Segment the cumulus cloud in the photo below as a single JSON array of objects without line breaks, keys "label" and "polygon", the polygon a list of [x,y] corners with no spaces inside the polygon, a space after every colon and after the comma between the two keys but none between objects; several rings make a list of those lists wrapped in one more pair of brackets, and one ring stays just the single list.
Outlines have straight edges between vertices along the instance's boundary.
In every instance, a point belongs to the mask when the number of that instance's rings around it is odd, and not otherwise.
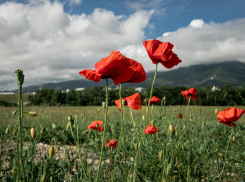
[{"label": "cumulus cloud", "polygon": [[195,28],[202,28],[204,23],[205,22],[201,19],[195,19],[190,22],[190,26],[194,27]]},{"label": "cumulus cloud", "polygon": [[0,5],[0,60],[1,64],[0,71],[0,89],[12,89],[17,88],[14,71],[18,69],[23,70],[26,76],[24,86],[49,82],[54,81],[61,81],[75,79],[84,79],[77,72],[87,68],[94,69],[94,64],[110,54],[113,50],[119,50],[124,47],[131,44],[136,44],[142,41],[145,37],[143,29],[147,27],[154,10],[145,11],[140,10],[128,16],[122,15],[115,16],[114,12],[108,10],[97,8],[90,14],[71,15],[64,12],[63,4],[58,1],[51,2],[48,0],[29,0],[29,4],[24,4],[13,2],[7,2]]}]

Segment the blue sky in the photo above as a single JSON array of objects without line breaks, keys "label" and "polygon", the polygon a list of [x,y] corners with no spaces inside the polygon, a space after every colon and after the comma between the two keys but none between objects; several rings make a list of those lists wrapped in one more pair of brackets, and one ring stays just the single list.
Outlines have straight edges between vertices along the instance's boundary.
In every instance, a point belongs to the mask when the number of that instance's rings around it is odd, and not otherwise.
[{"label": "blue sky", "polygon": [[[26,76],[24,86],[76,79],[85,79],[77,73],[84,69],[93,69],[95,63],[110,55],[111,51],[118,50],[124,55],[141,63],[147,71],[153,71],[154,67],[149,58],[142,44],[142,40],[157,39],[163,42],[171,42],[175,46],[173,50],[183,62],[172,69],[190,65],[235,60],[245,62],[245,15],[244,11],[245,1],[241,0],[156,0],[127,1],[119,0],[22,0],[10,1],[0,0],[0,89],[9,90],[17,88],[14,71],[21,68]],[[160,67],[158,71],[167,71],[165,67]]]}]

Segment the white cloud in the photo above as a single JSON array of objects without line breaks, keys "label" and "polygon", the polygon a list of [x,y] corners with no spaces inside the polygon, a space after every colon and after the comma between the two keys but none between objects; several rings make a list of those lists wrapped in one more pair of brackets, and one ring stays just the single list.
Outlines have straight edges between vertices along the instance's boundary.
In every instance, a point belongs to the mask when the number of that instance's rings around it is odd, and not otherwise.
[{"label": "white cloud", "polygon": [[195,28],[202,28],[204,24],[204,21],[201,19],[195,19],[190,22],[190,26],[194,27]]},{"label": "white cloud", "polygon": [[70,6],[73,5],[80,5],[82,2],[82,0],[69,0],[69,4]]},{"label": "white cloud", "polygon": [[29,0],[29,4],[24,4],[13,2],[7,2],[0,5],[0,28],[1,32],[0,37],[0,89],[12,89],[17,88],[14,71],[20,69],[24,71],[25,77],[24,86],[49,82],[54,81],[60,81],[74,79],[84,79],[77,73],[82,70],[89,68],[93,69],[95,63],[108,56],[113,50],[119,50],[123,47],[141,42],[145,37],[143,29],[147,27],[154,10],[146,11],[140,10],[128,16],[121,15],[117,16],[112,11],[96,8],[91,14],[71,15],[64,12],[63,5],[57,1],[51,2],[48,0]]}]

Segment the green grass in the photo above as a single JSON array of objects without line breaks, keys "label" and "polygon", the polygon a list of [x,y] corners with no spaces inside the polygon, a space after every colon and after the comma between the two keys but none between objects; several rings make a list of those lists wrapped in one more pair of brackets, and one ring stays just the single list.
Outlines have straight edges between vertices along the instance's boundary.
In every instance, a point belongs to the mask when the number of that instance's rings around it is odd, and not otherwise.
[{"label": "green grass", "polygon": [[[183,119],[178,119],[177,116],[179,112],[178,106],[166,106],[166,120],[165,117],[165,109],[162,110],[162,118],[159,120],[159,114],[160,106],[154,106],[153,114],[150,106],[147,124],[148,126],[151,119],[161,131],[155,135],[144,135],[143,144],[140,152],[138,168],[137,181],[162,181],[163,173],[166,181],[187,181],[188,165],[191,172],[190,181],[201,181],[204,175],[209,178],[209,181],[219,181],[218,175],[222,170],[224,163],[224,158],[219,158],[219,152],[225,156],[227,144],[232,131],[231,127],[226,126],[218,122],[214,111],[216,107],[220,111],[228,107],[217,107],[189,106],[186,116],[185,115],[186,106],[181,106],[181,112],[183,115]],[[24,114],[23,123],[24,127],[23,136],[25,141],[31,141],[29,130],[38,126],[36,142],[44,142],[49,143],[53,137],[62,144],[76,144],[72,136],[70,131],[66,129],[68,115],[77,115],[78,120],[80,140],[84,150],[86,149],[86,139],[88,143],[87,150],[98,155],[100,150],[102,132],[98,135],[94,130],[90,130],[86,135],[87,126],[93,121],[100,120],[104,121],[104,110],[101,106],[95,107],[45,107],[29,106],[24,108],[24,112],[33,111],[37,112],[38,116],[34,117]],[[71,172],[70,167],[74,166],[75,156],[69,160],[65,158],[64,163],[46,156],[38,162],[28,161],[26,165],[27,174],[29,181],[33,180],[33,175],[39,182],[45,171],[47,181],[64,181],[65,175],[72,174],[69,181],[94,181],[97,173],[90,172],[93,165],[86,164],[87,175],[91,177],[85,180],[81,167],[78,173]],[[232,136],[236,136],[236,142],[230,141],[226,161],[227,161],[223,175],[223,179],[229,179],[235,181],[244,180],[244,160],[245,156],[244,133],[245,129],[244,124],[245,116],[242,116],[236,123],[238,126],[234,128]],[[135,158],[136,152],[133,140],[134,136],[138,143],[144,124],[142,117],[146,112],[146,108],[144,105],[140,111],[132,110],[133,115],[136,126],[134,127],[129,108],[125,107],[125,120],[126,152],[128,157]],[[0,130],[0,137],[3,142],[11,139],[9,134],[5,134],[6,127],[10,126],[11,133],[18,118],[17,114],[12,117],[12,111],[18,108],[8,107],[1,107],[0,118],[1,123]],[[119,136],[121,128],[121,114],[115,105],[108,108],[108,116],[110,121],[113,126],[115,135],[114,139],[119,140]],[[124,172],[126,168],[131,175],[134,166],[134,162],[128,162],[125,166],[123,158],[121,158],[122,163],[116,162],[118,174],[114,181],[122,181]],[[15,178],[12,174],[12,163],[16,155],[11,153],[8,158],[10,166],[3,169],[3,177],[13,182]],[[108,181],[109,171],[108,164],[104,164],[102,167],[101,181]],[[113,139],[110,124],[107,124],[106,141]],[[24,157],[30,159],[34,152],[30,147]],[[168,129],[171,123],[175,129],[175,136],[172,136]],[[109,151],[106,147],[104,154],[104,160],[109,158]],[[119,155],[122,156],[123,152],[123,147],[121,145]],[[161,150],[163,154],[162,160],[158,157]],[[227,173],[239,175],[232,178]],[[72,129],[76,139],[76,128]],[[190,159],[190,145],[192,148],[192,155]],[[47,128],[44,133],[41,132],[43,127]],[[245,106],[236,106],[244,110]],[[51,127],[53,122],[55,125],[55,129]],[[116,149],[112,153],[113,157],[116,153]],[[69,166],[64,169],[62,165]],[[35,142],[31,145],[35,148]],[[131,181],[131,177],[128,177],[128,181]],[[202,125],[205,120],[206,126]],[[99,113],[97,109],[102,109]]]}]

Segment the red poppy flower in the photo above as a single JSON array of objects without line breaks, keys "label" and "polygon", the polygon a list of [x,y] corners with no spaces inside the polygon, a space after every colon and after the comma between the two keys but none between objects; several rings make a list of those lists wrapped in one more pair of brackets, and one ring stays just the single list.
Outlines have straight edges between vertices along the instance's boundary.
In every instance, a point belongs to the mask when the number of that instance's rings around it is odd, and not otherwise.
[{"label": "red poppy flower", "polygon": [[181,92],[182,96],[185,96],[188,102],[190,96],[192,99],[193,97],[194,101],[198,98],[197,96],[197,92],[195,88],[194,87],[188,90],[189,91],[186,90]]},{"label": "red poppy flower", "polygon": [[[155,104],[162,101],[160,100],[162,99],[155,97],[157,96],[153,96],[151,99],[150,105]],[[150,98],[147,103],[149,104],[149,102]]]},{"label": "red poppy flower", "polygon": [[[128,97],[122,98],[122,100],[125,100],[125,106],[127,106],[135,110],[140,110],[142,106],[141,105],[141,98],[139,93],[137,91],[137,93]],[[119,99],[115,101],[115,103],[117,106],[119,110],[120,111],[121,111],[120,107],[121,107],[120,99]]]},{"label": "red poppy flower", "polygon": [[[109,147],[110,144],[110,148],[115,149],[117,145],[117,140],[113,140],[113,139],[110,140],[109,141],[107,141],[107,143],[106,143],[106,147]],[[112,142],[111,141],[112,141]],[[111,142],[111,143],[110,142]]]},{"label": "red poppy flower", "polygon": [[96,63],[95,66],[95,70],[87,69],[84,70],[79,72],[80,75],[85,76],[86,79],[93,80],[94,82],[98,82],[101,80],[99,79],[104,79],[107,77],[112,79],[114,83],[114,84],[118,85],[120,82],[124,82],[137,83],[145,81],[144,74],[145,76],[145,72],[141,64],[131,59],[127,58],[124,56],[118,51],[112,51],[110,55],[108,57],[101,59],[101,61]]},{"label": "red poppy flower", "polygon": [[178,115],[179,120],[180,119],[182,119],[182,114],[180,112]]},{"label": "red poppy flower", "polygon": [[[91,122],[92,123],[88,126],[87,130],[91,129],[90,128],[94,130],[98,130],[99,132],[99,133],[104,130],[101,126],[103,125],[103,121],[95,121]],[[97,127],[98,124],[98,129]]]},{"label": "red poppy flower", "polygon": [[152,61],[152,63],[156,64],[159,62],[165,67],[169,69],[177,65],[181,62],[182,62],[175,53],[174,54],[172,50],[174,46],[174,45],[168,42],[164,42],[164,43],[160,41],[155,39],[156,40],[151,40],[143,41],[143,44],[149,56]]},{"label": "red poppy flower", "polygon": [[219,122],[228,126],[231,126],[231,122],[235,128],[236,126],[236,124],[232,122],[234,122],[238,120],[245,112],[245,110],[244,109],[234,108],[227,108],[222,111],[221,111],[217,114],[217,118]]},{"label": "red poppy flower", "polygon": [[151,124],[147,126],[144,132],[146,134],[155,134],[160,131],[162,131],[157,128],[159,127],[153,126]]}]

